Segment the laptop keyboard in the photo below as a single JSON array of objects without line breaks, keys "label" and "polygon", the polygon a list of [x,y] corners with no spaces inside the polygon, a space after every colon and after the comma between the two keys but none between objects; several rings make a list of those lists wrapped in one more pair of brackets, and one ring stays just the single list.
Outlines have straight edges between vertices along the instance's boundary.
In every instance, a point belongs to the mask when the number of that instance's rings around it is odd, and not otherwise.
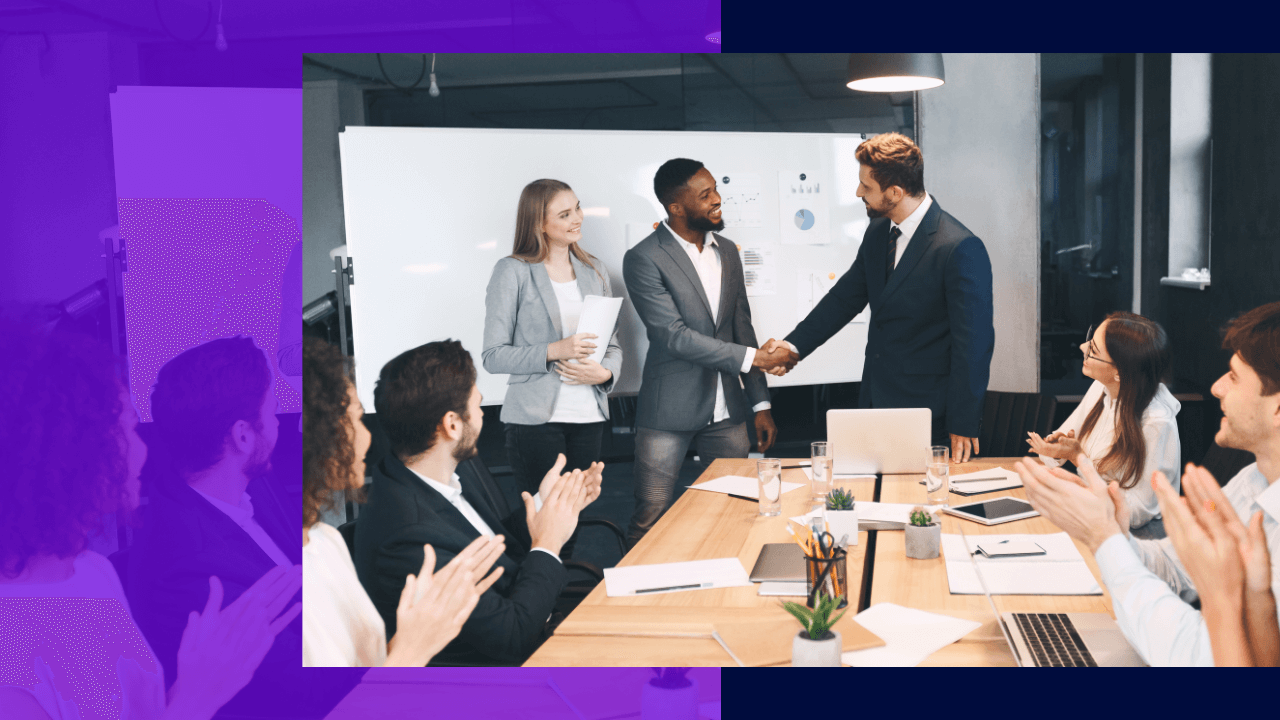
[{"label": "laptop keyboard", "polygon": [[1098,667],[1096,663],[1066,614],[1052,614],[1014,613],[1013,615],[1034,657],[1037,667]]}]

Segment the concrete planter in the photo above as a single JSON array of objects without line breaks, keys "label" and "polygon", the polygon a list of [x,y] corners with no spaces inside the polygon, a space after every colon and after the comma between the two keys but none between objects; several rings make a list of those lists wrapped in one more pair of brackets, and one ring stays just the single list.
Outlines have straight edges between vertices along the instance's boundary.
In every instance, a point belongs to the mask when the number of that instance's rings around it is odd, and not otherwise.
[{"label": "concrete planter", "polygon": [[919,559],[931,559],[938,558],[940,553],[941,531],[940,523],[936,522],[928,526],[917,526],[909,524],[905,525],[905,553],[908,558]]},{"label": "concrete planter", "polygon": [[847,533],[849,537],[849,546],[858,545],[859,520],[856,510],[841,511],[827,510],[826,515],[830,534],[835,541],[839,542],[840,538]]},{"label": "concrete planter", "polygon": [[829,631],[826,639],[816,641],[808,639],[806,632],[802,630],[793,638],[793,650],[792,667],[841,667],[841,653],[842,643],[840,634],[835,631]]},{"label": "concrete planter", "polygon": [[689,686],[677,688],[667,688],[654,685],[651,681],[645,684],[642,691],[642,720],[698,720],[698,686],[696,680],[689,680]]}]

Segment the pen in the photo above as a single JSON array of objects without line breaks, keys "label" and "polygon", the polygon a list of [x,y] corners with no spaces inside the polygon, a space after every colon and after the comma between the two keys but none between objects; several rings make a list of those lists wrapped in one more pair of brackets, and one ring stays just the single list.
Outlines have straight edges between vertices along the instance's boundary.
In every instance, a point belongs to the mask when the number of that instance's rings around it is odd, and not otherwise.
[{"label": "pen", "polygon": [[811,465],[797,465],[795,466],[781,466],[780,470],[781,469],[798,469],[811,468]]},{"label": "pen", "polygon": [[1004,480],[1009,479],[1003,476],[992,476],[990,477],[981,477],[961,479],[954,479],[950,481],[953,483],[960,483],[984,481]]},{"label": "pen", "polygon": [[711,587],[714,583],[699,583],[677,586],[662,587],[642,589],[638,589],[633,592],[636,594],[640,594],[658,592],[691,589],[698,589]]}]

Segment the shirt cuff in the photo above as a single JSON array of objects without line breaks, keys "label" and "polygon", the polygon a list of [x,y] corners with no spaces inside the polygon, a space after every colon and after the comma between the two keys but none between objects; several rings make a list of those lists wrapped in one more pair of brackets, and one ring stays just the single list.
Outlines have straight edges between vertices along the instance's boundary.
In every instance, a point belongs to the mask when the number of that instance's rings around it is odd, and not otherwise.
[{"label": "shirt cuff", "polygon": [[753,412],[759,412],[763,410],[767,410],[771,409],[771,402],[768,401],[764,401],[753,406]]},{"label": "shirt cuff", "polygon": [[549,554],[559,562],[563,564],[561,560],[556,553],[554,553],[548,549],[539,547],[535,547],[530,550],[532,551],[540,551]]},{"label": "shirt cuff", "polygon": [[1063,465],[1063,461],[1055,458],[1050,457],[1040,454],[1038,456],[1046,467],[1059,467]]},{"label": "shirt cuff", "polygon": [[748,347],[745,355],[743,364],[740,372],[745,375],[751,371],[757,349]]},{"label": "shirt cuff", "polygon": [[790,341],[783,340],[782,342],[786,344],[790,348],[793,353],[799,354],[798,350]]}]

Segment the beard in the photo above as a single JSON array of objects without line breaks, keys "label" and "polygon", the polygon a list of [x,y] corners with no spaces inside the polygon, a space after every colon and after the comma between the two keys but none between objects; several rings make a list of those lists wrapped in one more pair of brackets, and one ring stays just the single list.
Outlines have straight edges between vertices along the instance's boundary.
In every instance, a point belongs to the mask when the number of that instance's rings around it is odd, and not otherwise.
[{"label": "beard", "polygon": [[460,463],[474,457],[478,454],[477,446],[479,433],[472,431],[469,423],[464,423],[464,427],[463,434],[458,444],[454,449],[452,453],[454,460]]},{"label": "beard", "polygon": [[690,229],[703,233],[714,231],[720,231],[724,229],[725,225],[723,218],[717,222],[712,222],[708,216],[701,216],[694,218],[692,217],[687,220],[687,224]]},{"label": "beard", "polygon": [[881,207],[875,207],[868,203],[864,199],[864,204],[868,218],[873,219],[883,217],[885,217],[896,208],[896,204],[892,205],[888,205]]},{"label": "beard", "polygon": [[264,435],[258,434],[257,439],[255,453],[245,465],[243,472],[248,478],[256,478],[267,474],[272,470],[271,455],[274,448],[267,445]]}]

